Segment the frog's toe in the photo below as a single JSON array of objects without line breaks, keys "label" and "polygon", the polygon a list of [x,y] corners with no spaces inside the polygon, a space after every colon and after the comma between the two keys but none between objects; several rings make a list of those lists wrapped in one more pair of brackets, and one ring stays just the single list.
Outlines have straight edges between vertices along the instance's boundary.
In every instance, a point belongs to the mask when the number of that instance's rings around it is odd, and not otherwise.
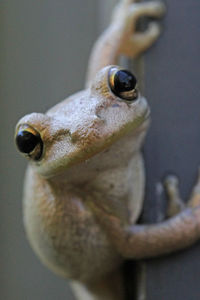
[{"label": "frog's toe", "polygon": [[200,204],[200,167],[198,167],[198,171],[196,184],[194,185],[190,199],[188,203],[188,206],[193,207],[199,206]]},{"label": "frog's toe", "polygon": [[151,22],[148,26],[147,30],[143,32],[140,33],[136,33],[133,37],[133,43],[137,44],[139,46],[144,50],[149,48],[157,39],[161,33],[161,26],[155,22]]},{"label": "frog's toe", "polygon": [[150,1],[148,2],[136,3],[132,3],[130,6],[130,11],[135,19],[146,16],[151,17],[159,18],[163,16],[165,14],[166,10],[166,8],[163,2],[157,1]]},{"label": "frog's toe", "polygon": [[179,181],[178,177],[175,175],[168,175],[164,180],[164,184],[166,189],[168,190],[166,191],[170,191],[174,190],[173,191],[178,189]]},{"label": "frog's toe", "polygon": [[164,185],[168,198],[167,217],[171,217],[175,215],[184,209],[185,205],[180,196],[179,189],[179,181],[177,176],[173,175],[169,175],[165,178],[164,183]]},{"label": "frog's toe", "polygon": [[123,4],[130,5],[130,4],[140,2],[140,0],[122,0],[122,2]]}]

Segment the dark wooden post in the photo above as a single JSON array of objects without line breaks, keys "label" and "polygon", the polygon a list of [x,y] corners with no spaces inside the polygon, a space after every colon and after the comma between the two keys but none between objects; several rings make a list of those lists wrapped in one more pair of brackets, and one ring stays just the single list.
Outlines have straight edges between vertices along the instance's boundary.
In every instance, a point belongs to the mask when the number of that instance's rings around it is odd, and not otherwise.
[{"label": "dark wooden post", "polygon": [[[180,1],[166,0],[167,14],[164,21],[164,29],[163,34],[160,40],[148,53],[145,57],[145,95],[149,100],[152,110],[152,123],[145,147],[145,152],[147,175],[147,189],[145,207],[143,219],[147,222],[154,222],[157,218],[156,207],[159,201],[156,194],[156,185],[165,174],[167,172],[174,172],[180,179],[181,195],[187,200],[196,176],[198,167],[200,163],[200,88],[199,84],[200,72],[200,61],[199,57],[200,51],[200,2],[196,0],[189,1],[185,0]],[[196,245],[190,249],[162,258],[146,261],[146,299],[151,300],[180,300],[199,299],[200,295],[199,287],[200,283],[200,245]]]},{"label": "dark wooden post", "polygon": [[[166,206],[166,200],[158,195],[159,185],[165,174],[170,172],[177,174],[180,180],[181,193],[186,202],[194,183],[200,161],[200,90],[199,86],[200,70],[200,61],[199,57],[200,51],[200,2],[196,0],[189,1],[185,0],[180,1],[166,0],[167,12],[163,22],[163,33],[159,41],[144,55],[144,61],[136,63],[136,68],[144,67],[144,93],[150,103],[152,112],[152,123],[144,149],[147,178],[146,195],[144,211],[141,222],[150,223],[156,222],[161,216]],[[130,300],[180,300],[199,299],[200,295],[199,289],[200,279],[200,246],[196,245],[188,249],[165,257],[149,260],[136,264],[129,262],[126,270],[129,277]],[[110,3],[114,4],[117,1],[111,0],[102,4],[103,9],[110,10]],[[103,20],[101,28],[105,27],[109,19],[108,14],[103,14]],[[136,294],[133,296],[135,284],[137,288]]]}]

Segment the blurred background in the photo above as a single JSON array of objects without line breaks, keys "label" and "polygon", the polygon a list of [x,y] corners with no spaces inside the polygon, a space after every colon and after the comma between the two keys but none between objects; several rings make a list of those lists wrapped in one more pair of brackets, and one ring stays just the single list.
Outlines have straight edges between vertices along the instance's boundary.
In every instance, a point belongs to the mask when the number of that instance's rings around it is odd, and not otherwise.
[{"label": "blurred background", "polygon": [[[39,260],[35,256],[26,239],[22,222],[22,192],[23,180],[26,163],[25,159],[17,152],[13,140],[14,130],[16,122],[25,114],[33,112],[44,112],[49,108],[73,93],[83,88],[88,58],[92,44],[108,18],[109,10],[108,4],[102,5],[107,1],[80,0],[69,1],[65,0],[54,1],[12,0],[2,0],[0,4],[1,15],[0,20],[1,25],[0,29],[1,49],[0,53],[1,67],[0,77],[1,95],[0,107],[1,139],[1,147],[0,152],[1,165],[0,186],[1,190],[0,213],[1,218],[0,223],[0,299],[5,300],[74,299],[67,295],[68,291],[66,281],[57,277],[40,264]],[[103,20],[99,15],[103,15]]]},{"label": "blurred background", "polygon": [[[117,1],[111,0],[77,0],[69,1],[1,0],[0,5],[1,14],[0,21],[0,63],[1,67],[0,76],[0,133],[0,163],[1,168],[0,185],[0,299],[7,300],[73,299],[66,283],[63,279],[58,278],[44,267],[35,256],[26,239],[22,222],[22,193],[23,179],[26,162],[17,152],[13,140],[15,123],[24,115],[33,112],[44,112],[50,107],[71,94],[83,88],[88,59],[92,44],[108,22],[111,9]],[[200,67],[199,57],[200,49],[199,29],[200,19],[200,0],[180,1],[167,0],[168,12],[164,22],[163,36],[145,57],[145,94],[151,103],[153,120],[145,148],[147,170],[147,199],[144,212],[144,219],[152,223],[156,218],[155,208],[156,184],[167,170],[174,170],[181,179],[181,191],[186,199],[196,176],[197,166],[200,162],[199,154],[200,144],[199,134],[200,130],[200,93],[199,89]],[[147,288],[148,300],[178,300],[199,299],[200,268],[199,251],[200,247],[197,246],[188,251],[163,259],[146,262],[147,272]],[[189,298],[192,290],[193,298]]]}]

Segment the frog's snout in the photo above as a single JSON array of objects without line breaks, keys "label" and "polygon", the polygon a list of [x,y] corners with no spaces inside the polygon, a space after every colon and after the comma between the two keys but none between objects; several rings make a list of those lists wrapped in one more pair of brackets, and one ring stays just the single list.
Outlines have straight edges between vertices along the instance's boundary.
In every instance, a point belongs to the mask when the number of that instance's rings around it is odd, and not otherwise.
[{"label": "frog's snout", "polygon": [[41,158],[43,151],[43,142],[39,133],[36,129],[31,126],[26,124],[23,125],[23,124],[18,127],[15,137],[15,140],[17,147],[20,152],[33,159],[34,160],[38,160]]}]

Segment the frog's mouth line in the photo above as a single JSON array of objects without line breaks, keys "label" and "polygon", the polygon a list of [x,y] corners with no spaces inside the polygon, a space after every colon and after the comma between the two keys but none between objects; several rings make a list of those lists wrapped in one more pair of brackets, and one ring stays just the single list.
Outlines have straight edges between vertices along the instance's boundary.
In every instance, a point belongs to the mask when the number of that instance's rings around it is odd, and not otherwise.
[{"label": "frog's mouth line", "polygon": [[150,118],[150,110],[148,107],[147,109],[142,115],[137,117],[133,123],[133,125],[132,129],[134,130],[139,129],[140,125],[141,127],[143,123],[147,122]]},{"label": "frog's mouth line", "polygon": [[61,155],[62,157],[55,158],[55,160],[50,157],[45,161],[42,160],[36,164],[37,170],[41,175],[47,178],[53,177],[64,171],[68,168],[76,164],[83,162],[104,150],[104,149],[109,147],[124,135],[128,134],[129,132],[137,135],[141,133],[146,130],[147,130],[150,119],[150,111],[149,107],[146,107],[142,114],[137,117],[133,120],[130,119],[126,124],[126,125],[121,127],[117,134],[111,134],[104,136],[102,142],[102,139],[96,140],[96,145],[94,145],[95,141],[92,145],[81,144],[79,145],[73,144],[73,150],[65,149],[68,153]]},{"label": "frog's mouth line", "polygon": [[[100,141],[94,148],[94,144],[91,149],[91,147],[80,147],[77,152],[76,150],[74,153],[68,153],[65,158],[65,160],[62,156],[62,162],[59,163],[58,160],[55,164],[55,161],[51,163],[51,172],[45,172],[44,169],[41,173],[41,174],[46,177],[51,177],[56,175],[68,168],[71,167],[76,164],[81,163],[89,159],[99,153],[110,147],[113,143],[118,140],[125,135],[133,131],[138,134],[141,130],[141,132],[145,130],[146,126],[145,127],[141,126],[144,122],[148,120],[148,116],[147,115],[144,119],[144,115],[135,120],[135,121],[134,127],[132,123],[125,127],[127,128],[122,128],[120,134],[110,136],[108,136],[105,141],[105,138],[103,144]],[[139,129],[139,131],[136,130]]]}]

